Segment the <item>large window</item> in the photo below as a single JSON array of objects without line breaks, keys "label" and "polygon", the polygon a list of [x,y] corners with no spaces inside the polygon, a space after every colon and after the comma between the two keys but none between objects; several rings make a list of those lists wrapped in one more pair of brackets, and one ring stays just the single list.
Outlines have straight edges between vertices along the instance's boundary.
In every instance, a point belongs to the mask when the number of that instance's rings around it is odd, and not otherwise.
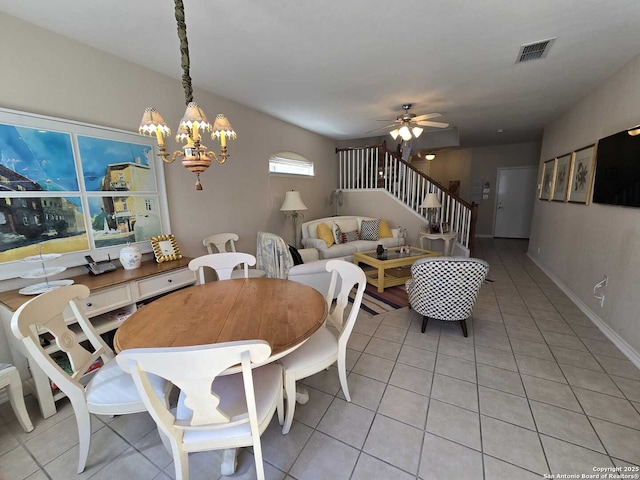
[{"label": "large window", "polygon": [[272,154],[269,159],[269,172],[272,174],[284,174],[314,177],[314,163],[301,155],[293,152],[283,151]]},{"label": "large window", "polygon": [[0,279],[12,278],[21,273],[23,263],[18,260],[40,253],[64,254],[55,263],[70,266],[85,264],[84,255],[91,254],[97,260],[109,257],[116,258],[121,247],[134,242],[144,252],[151,252],[149,237],[170,232],[162,166],[154,151],[153,139],[132,133],[59,119],[0,109],[0,214],[5,221],[0,222]]}]

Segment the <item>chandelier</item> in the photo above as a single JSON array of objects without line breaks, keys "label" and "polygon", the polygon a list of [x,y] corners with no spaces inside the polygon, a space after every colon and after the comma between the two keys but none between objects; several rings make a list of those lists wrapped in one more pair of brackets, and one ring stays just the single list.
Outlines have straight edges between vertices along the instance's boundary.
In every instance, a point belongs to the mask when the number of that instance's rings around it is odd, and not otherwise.
[{"label": "chandelier", "polygon": [[[158,111],[151,107],[146,107],[138,132],[143,135],[156,135],[159,149],[159,155],[165,163],[171,163],[180,157],[182,165],[198,177],[195,186],[196,190],[202,190],[200,175],[212,164],[212,158],[218,163],[223,164],[230,156],[227,152],[227,140],[236,138],[237,136],[228,119],[222,114],[217,115],[212,126],[203,111],[193,100],[193,92],[189,70],[190,63],[183,0],[174,0],[178,35],[180,41],[181,63],[183,71],[182,82],[185,94],[186,111],[177,129],[176,141],[186,144],[181,149],[170,154],[166,149],[164,143],[164,137],[171,135],[171,131]],[[201,133],[211,132],[211,140],[220,140],[220,154],[218,155],[201,143]]]}]

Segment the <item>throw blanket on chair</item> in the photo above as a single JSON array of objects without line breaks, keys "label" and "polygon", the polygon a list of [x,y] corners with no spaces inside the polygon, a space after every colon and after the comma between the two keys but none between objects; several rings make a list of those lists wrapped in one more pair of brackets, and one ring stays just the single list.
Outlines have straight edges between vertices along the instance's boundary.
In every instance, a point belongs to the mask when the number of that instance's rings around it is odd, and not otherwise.
[{"label": "throw blanket on chair", "polygon": [[263,232],[258,232],[257,236],[256,263],[256,268],[267,271],[267,278],[273,278],[286,279],[290,268],[294,265],[288,246],[284,240],[279,236],[271,233]]}]

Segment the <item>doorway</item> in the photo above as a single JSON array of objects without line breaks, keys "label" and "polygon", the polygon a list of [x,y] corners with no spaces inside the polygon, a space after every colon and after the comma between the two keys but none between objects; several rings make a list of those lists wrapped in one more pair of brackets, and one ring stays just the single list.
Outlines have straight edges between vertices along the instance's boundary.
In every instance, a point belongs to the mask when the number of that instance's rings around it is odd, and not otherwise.
[{"label": "doorway", "polygon": [[529,238],[538,174],[538,166],[530,166],[526,167],[498,168],[496,203],[494,230],[493,236],[501,238]]}]

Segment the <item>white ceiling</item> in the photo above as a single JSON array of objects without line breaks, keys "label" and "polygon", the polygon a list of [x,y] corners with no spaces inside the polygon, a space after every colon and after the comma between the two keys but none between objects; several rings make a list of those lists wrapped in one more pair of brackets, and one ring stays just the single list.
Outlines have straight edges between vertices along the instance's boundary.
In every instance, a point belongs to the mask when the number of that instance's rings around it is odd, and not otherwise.
[{"label": "white ceiling", "polygon": [[[543,126],[640,53],[640,2],[636,0],[544,0],[526,1],[482,0],[233,0],[184,0],[193,85],[337,140],[373,136],[365,133],[384,124],[377,119],[396,119],[402,103],[413,103],[413,114],[440,112],[440,120],[458,128],[462,146],[539,140]],[[181,71],[172,0],[2,0],[0,11],[178,79]],[[521,64],[514,64],[521,44],[557,37],[547,58]]]}]

